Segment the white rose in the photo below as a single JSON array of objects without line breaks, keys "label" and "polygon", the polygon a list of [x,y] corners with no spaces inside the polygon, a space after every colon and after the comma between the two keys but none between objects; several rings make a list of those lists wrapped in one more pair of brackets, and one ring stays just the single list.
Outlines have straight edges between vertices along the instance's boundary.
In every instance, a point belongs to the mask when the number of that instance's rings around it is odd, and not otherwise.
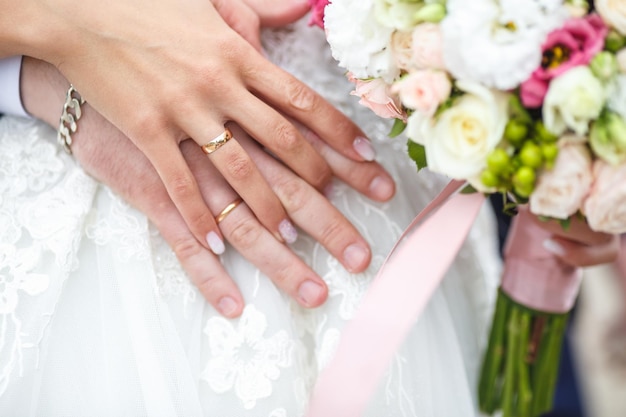
[{"label": "white rose", "polygon": [[623,0],[596,0],[595,5],[596,10],[600,14],[604,21],[614,28],[623,35],[626,35],[626,2]]},{"label": "white rose", "polygon": [[552,80],[544,100],[543,109],[543,118],[546,128],[556,135],[561,135],[569,128],[579,135],[585,135],[588,131],[590,121],[598,118],[606,100],[606,93],[601,82],[596,78],[587,66],[579,66],[571,69]]},{"label": "white rose", "polygon": [[530,210],[533,214],[561,219],[566,219],[580,209],[584,200],[588,193],[592,183],[591,154],[586,146],[579,143],[559,141],[559,152],[553,168],[542,173],[539,178],[538,183],[529,200]]},{"label": "white rose", "polygon": [[385,81],[390,82],[399,75],[399,70],[394,63],[392,51],[389,47],[393,30],[379,23],[374,12],[374,0],[344,0],[331,2],[325,9],[324,23],[328,41],[333,55],[341,67],[345,68],[357,78],[362,79],[382,77]]},{"label": "white rose", "polygon": [[456,179],[467,179],[477,176],[485,168],[487,157],[501,140],[507,120],[507,107],[508,95],[497,91],[491,90],[477,83],[468,81],[457,81],[457,87],[466,93],[457,99],[452,106],[427,123],[416,124],[415,134],[422,138],[413,138],[416,142],[424,144],[429,169]]},{"label": "white rose", "polygon": [[597,160],[594,164],[593,171],[595,179],[589,195],[584,204],[583,211],[591,229],[596,231],[615,234],[622,233],[626,233],[626,165],[613,166],[601,160]]}]

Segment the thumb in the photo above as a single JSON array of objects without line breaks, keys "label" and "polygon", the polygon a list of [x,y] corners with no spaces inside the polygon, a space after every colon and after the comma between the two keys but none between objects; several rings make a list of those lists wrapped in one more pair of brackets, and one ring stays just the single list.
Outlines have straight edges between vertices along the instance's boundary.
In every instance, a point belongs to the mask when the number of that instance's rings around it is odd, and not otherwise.
[{"label": "thumb", "polygon": [[310,9],[310,4],[309,0],[242,0],[259,15],[260,21],[262,27],[276,27],[295,22],[305,15]]},{"label": "thumb", "polygon": [[241,0],[211,0],[216,10],[228,25],[259,51],[261,51],[260,30],[260,18],[256,11],[254,10]]}]

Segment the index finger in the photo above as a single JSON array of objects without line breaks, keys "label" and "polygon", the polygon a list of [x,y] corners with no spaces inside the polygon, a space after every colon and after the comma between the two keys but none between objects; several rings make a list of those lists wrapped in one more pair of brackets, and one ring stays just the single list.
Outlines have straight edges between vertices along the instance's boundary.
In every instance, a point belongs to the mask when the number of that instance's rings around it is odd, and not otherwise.
[{"label": "index finger", "polygon": [[315,133],[339,153],[351,159],[358,161],[373,161],[376,155],[374,149],[366,135],[354,122],[312,89],[290,74],[266,60],[256,60],[254,71],[250,71],[246,80],[250,89],[283,113],[293,118]]}]

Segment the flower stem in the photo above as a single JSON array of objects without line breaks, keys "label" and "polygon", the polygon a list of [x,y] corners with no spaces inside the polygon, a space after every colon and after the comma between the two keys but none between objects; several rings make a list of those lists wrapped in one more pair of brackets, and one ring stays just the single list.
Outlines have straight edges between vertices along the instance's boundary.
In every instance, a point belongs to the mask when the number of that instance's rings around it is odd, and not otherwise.
[{"label": "flower stem", "polygon": [[501,391],[498,382],[505,349],[504,343],[506,322],[511,303],[508,298],[501,293],[499,293],[497,298],[493,324],[492,327],[479,384],[479,401],[482,411],[491,414],[501,407]]}]

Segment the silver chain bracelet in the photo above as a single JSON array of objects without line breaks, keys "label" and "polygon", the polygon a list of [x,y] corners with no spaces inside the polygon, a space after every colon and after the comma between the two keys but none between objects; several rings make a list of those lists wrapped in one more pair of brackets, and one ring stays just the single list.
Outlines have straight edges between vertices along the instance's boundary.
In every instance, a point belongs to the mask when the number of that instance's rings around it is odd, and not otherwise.
[{"label": "silver chain bracelet", "polygon": [[81,105],[85,103],[85,101],[71,84],[66,95],[66,99],[64,104],[59,126],[57,138],[59,143],[68,154],[72,153],[71,149],[72,139],[71,135],[77,131],[77,123],[82,115]]}]

